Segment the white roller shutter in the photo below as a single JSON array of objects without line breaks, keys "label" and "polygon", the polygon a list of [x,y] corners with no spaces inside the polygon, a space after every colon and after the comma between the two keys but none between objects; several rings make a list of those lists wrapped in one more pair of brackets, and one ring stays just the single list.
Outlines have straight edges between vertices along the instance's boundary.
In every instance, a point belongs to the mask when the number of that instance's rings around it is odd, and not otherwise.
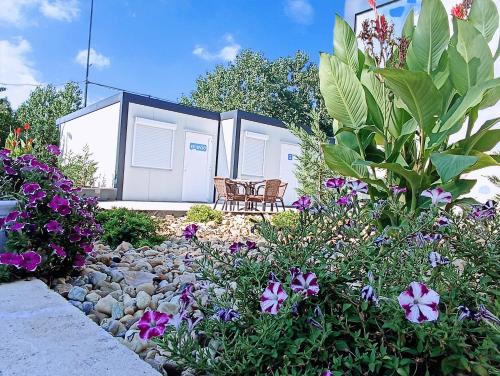
[{"label": "white roller shutter", "polygon": [[245,175],[263,177],[264,173],[265,157],[266,143],[269,137],[266,135],[250,132],[245,132],[243,156],[242,170],[242,174]]},{"label": "white roller shutter", "polygon": [[174,141],[174,135],[176,128],[175,124],[156,121],[137,117],[135,121],[135,126],[133,143],[132,166],[139,167],[161,169],[172,169],[172,165]]}]

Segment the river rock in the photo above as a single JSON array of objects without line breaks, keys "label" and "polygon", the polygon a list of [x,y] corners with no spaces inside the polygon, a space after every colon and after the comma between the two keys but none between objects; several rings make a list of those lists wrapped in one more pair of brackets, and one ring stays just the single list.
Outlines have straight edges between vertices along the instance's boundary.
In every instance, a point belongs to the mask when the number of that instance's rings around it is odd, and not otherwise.
[{"label": "river rock", "polygon": [[86,300],[94,304],[96,304],[101,298],[102,297],[98,294],[94,292],[90,292],[90,293],[86,295],[85,300]]},{"label": "river rock", "polygon": [[141,292],[139,291],[143,291],[145,292],[149,295],[154,295],[156,289],[153,283],[143,283],[145,284],[138,285],[136,288],[137,293]]},{"label": "river rock", "polygon": [[136,302],[138,308],[140,309],[144,309],[150,305],[151,301],[151,296],[147,293],[144,291],[139,291],[137,295]]},{"label": "river rock", "polygon": [[99,300],[95,306],[95,310],[99,312],[103,313],[107,315],[111,315],[112,311],[113,304],[117,303],[116,299],[109,295]]},{"label": "river rock", "polygon": [[142,284],[149,283],[151,283],[155,277],[155,275],[151,273],[142,271],[136,271],[126,270],[128,271],[123,271],[124,278],[128,286],[136,287]]},{"label": "river rock", "polygon": [[87,290],[86,289],[81,287],[75,286],[69,291],[68,295],[68,299],[77,301],[82,302],[84,301],[87,294]]},{"label": "river rock", "polygon": [[89,281],[95,286],[100,287],[102,283],[102,282],[106,281],[107,275],[104,273],[98,271],[94,271],[89,274]]},{"label": "river rock", "polygon": [[114,319],[121,319],[124,315],[124,304],[121,302],[116,302],[118,303],[114,303],[112,307],[111,318]]}]

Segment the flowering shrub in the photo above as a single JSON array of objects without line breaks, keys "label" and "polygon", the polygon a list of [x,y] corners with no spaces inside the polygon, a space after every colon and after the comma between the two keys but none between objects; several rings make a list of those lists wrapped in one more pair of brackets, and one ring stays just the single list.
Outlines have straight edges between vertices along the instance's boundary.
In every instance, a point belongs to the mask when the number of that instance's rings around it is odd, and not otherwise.
[{"label": "flowering shrub", "polygon": [[[299,217],[295,227],[277,228],[264,219],[256,228],[268,242],[267,247],[248,246],[241,242],[224,251],[196,238],[197,226],[187,226],[185,234],[204,254],[196,260],[210,298],[207,306],[198,304],[196,311],[189,307],[194,299],[188,286],[184,295],[189,304],[183,304],[178,317],[172,316],[157,340],[174,360],[201,372],[216,375],[268,374],[313,375],[424,375],[493,374],[500,363],[498,348],[500,304],[498,300],[500,225],[495,202],[472,207],[460,214],[453,215],[440,209],[438,200],[419,214],[407,214],[398,199],[401,191],[394,186],[393,195],[383,202],[363,202],[365,186],[356,181],[347,182],[328,180],[329,191],[320,201],[305,196],[296,201]],[[377,222],[382,209],[400,220],[401,225],[383,227]],[[446,200],[445,191],[429,195]],[[341,197],[347,197],[347,203],[339,203]]]},{"label": "flowering shrub", "polygon": [[[17,199],[19,209],[10,213],[4,218],[0,219],[0,228],[5,229],[8,235],[7,247],[8,253],[0,254],[0,264],[6,265],[20,273],[49,274],[55,276],[66,273],[74,268],[84,267],[85,258],[93,249],[92,244],[100,232],[100,226],[94,219],[97,202],[92,198],[83,198],[78,195],[79,189],[56,168],[41,162],[32,155],[26,154],[16,157],[6,148],[0,151],[0,185],[3,193]],[[56,146],[50,145],[48,150],[54,157],[60,153]]]}]

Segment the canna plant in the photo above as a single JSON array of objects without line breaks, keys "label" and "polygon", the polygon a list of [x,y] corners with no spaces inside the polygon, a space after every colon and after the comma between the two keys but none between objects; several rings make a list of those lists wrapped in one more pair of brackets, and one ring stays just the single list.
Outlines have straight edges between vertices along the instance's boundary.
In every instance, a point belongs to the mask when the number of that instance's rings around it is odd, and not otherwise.
[{"label": "canna plant", "polygon": [[[429,200],[421,193],[430,189],[440,188],[452,195],[451,205],[467,201],[458,198],[472,189],[477,180],[460,178],[464,173],[490,166],[498,166],[499,156],[487,154],[500,140],[500,129],[493,129],[500,117],[488,120],[483,125],[476,124],[479,110],[496,105],[500,95],[500,78],[494,77],[494,61],[498,58],[499,50],[493,55],[488,45],[498,28],[499,18],[497,8],[493,0],[466,0],[453,8],[451,34],[448,14],[440,0],[423,0],[420,14],[416,26],[413,11],[409,14],[400,36],[394,37],[394,25],[387,21],[384,15],[378,14],[375,1],[369,0],[376,18],[365,22],[358,37],[364,45],[365,53],[358,48],[358,41],[353,31],[345,21],[337,16],[334,32],[334,54],[322,53],[320,59],[320,86],[329,114],[334,118],[333,127],[337,141],[336,145],[323,145],[326,163],[334,172],[361,180],[368,184],[371,197],[383,198],[391,196],[390,186],[396,185],[407,189],[401,199],[409,210],[415,211],[429,205]],[[458,142],[450,142],[450,137],[459,131],[466,126],[466,137]]]}]

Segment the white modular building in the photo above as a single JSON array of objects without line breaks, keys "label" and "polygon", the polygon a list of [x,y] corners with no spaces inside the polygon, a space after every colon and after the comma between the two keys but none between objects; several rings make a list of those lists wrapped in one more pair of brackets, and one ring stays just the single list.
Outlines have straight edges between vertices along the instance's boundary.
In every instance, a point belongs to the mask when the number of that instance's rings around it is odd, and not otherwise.
[{"label": "white modular building", "polygon": [[239,110],[220,113],[125,92],[121,92],[57,120],[63,157],[69,153],[80,154],[86,146],[92,154],[92,159],[98,163],[99,187],[116,189],[116,199],[130,201],[213,202],[215,196],[213,177],[218,176],[247,180],[259,180],[277,178],[289,183],[284,204],[290,204],[296,197],[297,182],[294,172],[297,156],[300,152],[298,140],[280,120]]}]

